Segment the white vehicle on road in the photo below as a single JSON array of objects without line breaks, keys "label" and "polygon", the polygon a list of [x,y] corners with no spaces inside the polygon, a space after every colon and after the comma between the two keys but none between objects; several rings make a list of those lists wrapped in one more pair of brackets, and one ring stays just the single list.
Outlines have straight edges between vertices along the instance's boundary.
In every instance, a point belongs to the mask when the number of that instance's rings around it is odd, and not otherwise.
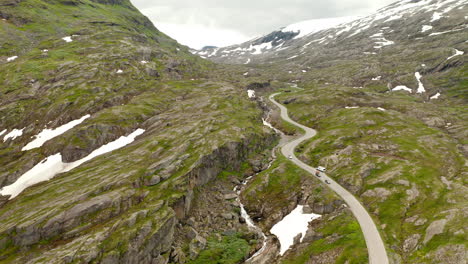
[{"label": "white vehicle on road", "polygon": [[321,172],[325,172],[326,170],[326,168],[321,166],[320,166],[316,169]]},{"label": "white vehicle on road", "polygon": [[290,156],[289,154],[288,159],[292,159],[293,158],[291,154]]}]

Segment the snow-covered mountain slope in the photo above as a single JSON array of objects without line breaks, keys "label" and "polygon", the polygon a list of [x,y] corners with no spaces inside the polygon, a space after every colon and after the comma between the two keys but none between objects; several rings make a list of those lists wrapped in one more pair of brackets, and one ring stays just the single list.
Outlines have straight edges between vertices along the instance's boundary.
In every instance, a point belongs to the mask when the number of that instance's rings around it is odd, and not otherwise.
[{"label": "snow-covered mountain slope", "polygon": [[294,39],[302,38],[303,37],[323,30],[335,27],[341,24],[350,22],[359,18],[356,16],[348,16],[346,17],[329,18],[323,19],[316,19],[308,20],[289,25],[281,30],[283,32],[297,32],[299,33]]},{"label": "snow-covered mountain slope", "polygon": [[[280,51],[286,48],[293,41],[318,32],[352,21],[359,17],[347,16],[349,17],[344,17],[320,19],[315,19],[299,22],[285,27],[266,35],[262,36],[241,44],[222,48],[214,47],[206,47],[201,50],[192,50],[192,53],[196,54],[204,58],[209,58],[219,62],[219,58],[221,58],[222,62],[225,62],[223,58],[226,58],[228,63],[230,63],[229,59],[242,57],[247,57],[246,64],[250,63],[249,59],[251,55],[261,55],[264,53],[268,53]],[[240,62],[232,62],[236,64]]]},{"label": "snow-covered mountain slope", "polygon": [[351,45],[355,50],[368,55],[373,55],[390,46],[415,42],[431,41],[437,40],[437,36],[451,34],[464,34],[468,31],[467,24],[467,0],[402,0],[379,10],[375,13],[366,17],[358,18],[349,17],[320,20],[311,20],[294,24],[264,36],[241,44],[223,48],[209,49],[195,53],[216,62],[236,64],[260,63],[287,59],[291,60],[323,47],[341,47],[341,50],[349,50]]}]

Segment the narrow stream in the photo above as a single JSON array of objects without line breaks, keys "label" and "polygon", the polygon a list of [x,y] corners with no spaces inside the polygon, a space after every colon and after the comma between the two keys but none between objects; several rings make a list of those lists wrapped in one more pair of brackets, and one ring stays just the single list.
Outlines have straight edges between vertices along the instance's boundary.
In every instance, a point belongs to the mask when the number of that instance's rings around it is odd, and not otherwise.
[{"label": "narrow stream", "polygon": [[[246,180],[242,182],[242,185],[234,187],[234,191],[238,194],[236,201],[239,202],[241,210],[241,215],[245,220],[248,227],[252,230],[256,232],[260,233],[263,238],[263,244],[261,248],[256,252],[250,258],[245,261],[248,262],[263,253],[267,246],[267,237],[260,227],[255,225],[252,219],[248,214],[245,208],[240,199],[240,194],[244,189],[246,185],[250,182],[251,179],[262,172],[259,172],[252,176],[247,178]],[[275,133],[280,134],[282,138],[284,135],[282,132],[272,126],[268,121],[271,112],[269,112],[266,118],[262,118],[263,125],[268,127],[275,131]],[[276,160],[276,156],[275,152],[276,148],[280,146],[281,142],[280,140],[277,145],[272,149],[272,155],[273,159],[269,163],[265,170],[269,169],[272,165],[275,160]]]}]

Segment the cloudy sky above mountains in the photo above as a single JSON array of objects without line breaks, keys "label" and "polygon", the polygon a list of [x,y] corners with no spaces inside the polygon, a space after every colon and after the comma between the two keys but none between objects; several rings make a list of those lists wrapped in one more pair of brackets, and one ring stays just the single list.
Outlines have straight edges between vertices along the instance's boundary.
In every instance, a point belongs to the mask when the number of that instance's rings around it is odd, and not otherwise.
[{"label": "cloudy sky above mountains", "polygon": [[182,44],[198,49],[206,45],[223,46],[240,43],[283,27],[300,21],[314,19],[346,16],[367,15],[395,1],[396,0],[271,0],[267,1],[245,0],[228,1],[224,0],[130,0],[144,14],[150,18],[158,29],[175,39]]}]

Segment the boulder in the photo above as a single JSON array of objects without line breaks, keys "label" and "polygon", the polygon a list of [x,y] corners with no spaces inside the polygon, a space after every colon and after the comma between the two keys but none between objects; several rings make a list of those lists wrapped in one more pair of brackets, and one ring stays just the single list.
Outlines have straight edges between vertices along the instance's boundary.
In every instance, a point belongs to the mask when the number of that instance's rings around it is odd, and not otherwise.
[{"label": "boulder", "polygon": [[224,197],[225,200],[230,200],[235,199],[237,198],[237,194],[235,193],[227,193],[229,194],[225,194]]},{"label": "boulder", "polygon": [[[177,248],[173,248],[173,249],[170,256],[171,258],[171,262],[174,263],[185,263],[186,261],[186,256],[182,249],[179,247],[175,247]],[[156,263],[158,263],[157,261]]]},{"label": "boulder", "polygon": [[413,234],[405,240],[403,244],[403,248],[404,252],[409,252],[413,251],[416,247],[418,243],[421,236],[420,234]]},{"label": "boulder", "polygon": [[293,240],[293,245],[296,245],[300,243],[301,242],[302,234],[300,233],[296,235]]},{"label": "boulder", "polygon": [[446,219],[442,219],[440,220],[439,220],[432,222],[426,230],[425,238],[424,239],[423,243],[425,244],[431,240],[435,235],[443,233],[446,223],[447,225],[447,221]]},{"label": "boulder", "polygon": [[197,231],[192,227],[188,227],[186,233],[186,235],[189,240],[193,240],[195,238],[199,235]]},{"label": "boulder", "polygon": [[377,197],[383,200],[384,200],[389,196],[391,195],[391,192],[388,190],[384,188],[379,188],[381,187],[369,190],[368,190],[361,195],[364,197]]},{"label": "boulder", "polygon": [[157,184],[161,182],[161,177],[157,175],[153,175],[150,179],[146,179],[145,181],[145,185],[148,186],[152,186]]},{"label": "boulder", "polygon": [[190,259],[195,259],[204,248],[205,250],[206,244],[206,239],[198,235],[190,242],[189,247],[189,255]]},{"label": "boulder", "polygon": [[439,117],[432,117],[430,118],[424,118],[423,120],[426,125],[433,127],[439,127],[437,128],[445,127],[446,123],[445,120]]}]

